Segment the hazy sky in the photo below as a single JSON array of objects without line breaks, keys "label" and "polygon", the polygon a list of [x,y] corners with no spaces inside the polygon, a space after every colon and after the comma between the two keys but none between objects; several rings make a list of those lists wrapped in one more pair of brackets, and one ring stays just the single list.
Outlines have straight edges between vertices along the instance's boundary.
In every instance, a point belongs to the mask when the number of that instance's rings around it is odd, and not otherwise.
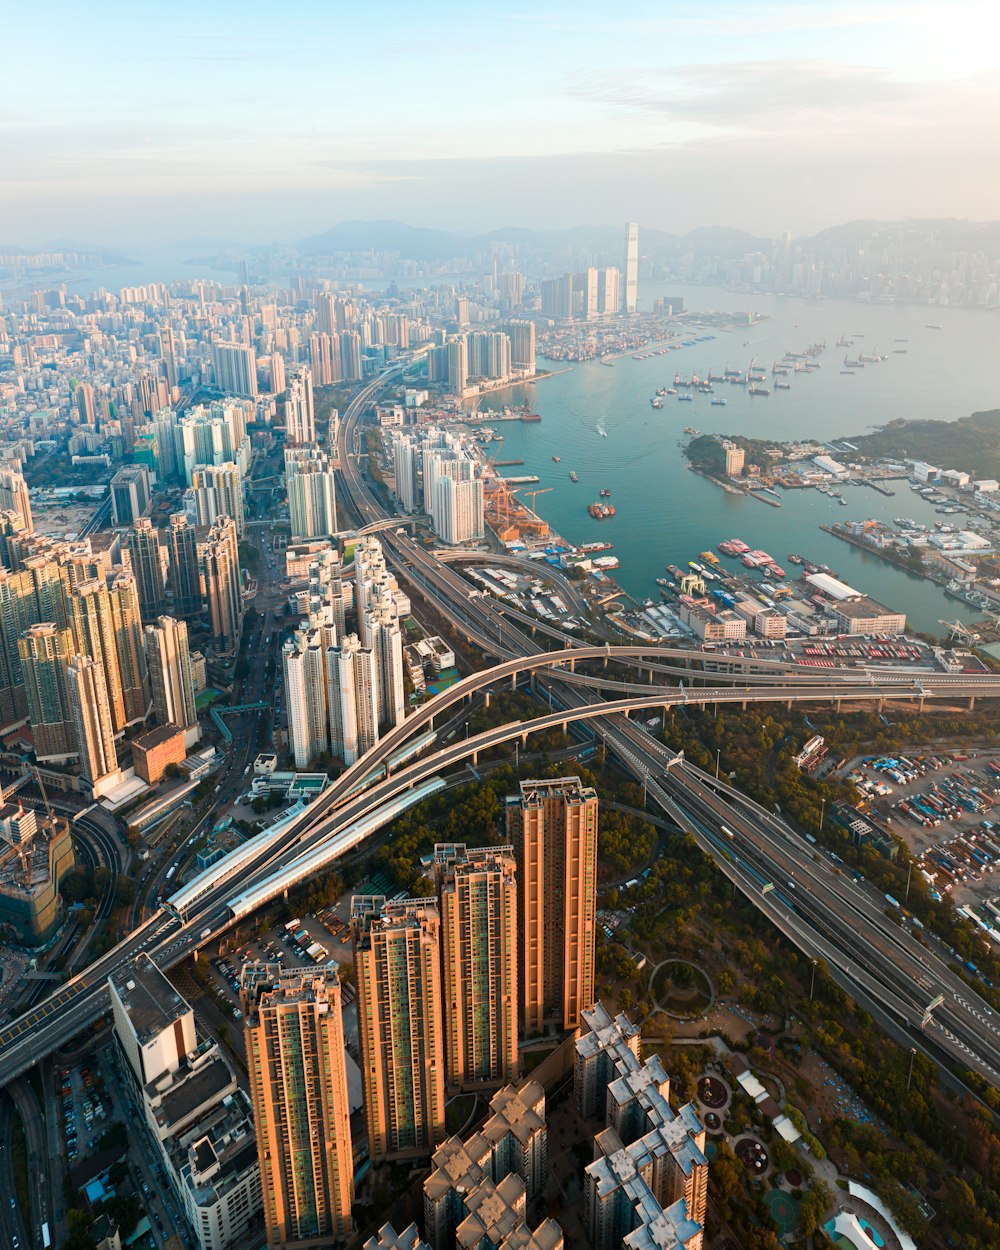
[{"label": "hazy sky", "polygon": [[213,236],[237,241],[292,240],[352,217],[378,217],[472,232],[502,225],[553,226],[638,219],[645,225],[679,232],[704,224],[736,225],[765,234],[804,233],[854,217],[949,216],[995,219],[1000,213],[1000,10],[995,0],[748,3],[561,0],[406,0],[267,0],[49,2],[14,1],[5,11],[0,122],[0,243],[40,244],[57,237],[127,246]]}]

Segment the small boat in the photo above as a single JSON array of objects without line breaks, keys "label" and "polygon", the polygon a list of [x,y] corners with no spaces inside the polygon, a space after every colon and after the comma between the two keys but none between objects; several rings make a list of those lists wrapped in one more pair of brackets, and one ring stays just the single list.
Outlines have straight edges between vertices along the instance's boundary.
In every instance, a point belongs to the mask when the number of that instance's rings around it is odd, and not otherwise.
[{"label": "small boat", "polygon": [[693,396],[689,394],[684,394],[677,397],[679,402],[693,402]]},{"label": "small boat", "polygon": [[786,382],[779,381],[775,382],[775,389],[787,390],[791,390],[791,384]]},{"label": "small boat", "polygon": [[604,498],[610,498],[611,494],[611,490],[607,488],[602,488],[600,491],[600,496]]},{"label": "small boat", "polygon": [[654,397],[650,399],[650,404],[653,409],[662,409],[663,405],[663,401],[658,397]]},{"label": "small boat", "polygon": [[561,457],[557,455],[553,455],[551,460],[555,463],[560,463],[561,461]]},{"label": "small boat", "polygon": [[665,393],[668,395],[677,395],[678,393],[677,388],[668,388]]},{"label": "small boat", "polygon": [[570,471],[569,474],[570,480],[574,482],[579,482],[579,476],[576,471]]},{"label": "small boat", "polygon": [[727,402],[726,398],[714,398],[710,401],[712,406],[726,406]]}]

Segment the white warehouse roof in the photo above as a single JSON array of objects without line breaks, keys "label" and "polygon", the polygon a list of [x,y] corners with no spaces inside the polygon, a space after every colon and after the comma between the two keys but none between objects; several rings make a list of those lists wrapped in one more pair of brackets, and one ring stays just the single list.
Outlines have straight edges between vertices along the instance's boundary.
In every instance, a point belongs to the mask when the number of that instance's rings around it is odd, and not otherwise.
[{"label": "white warehouse roof", "polygon": [[860,597],[860,592],[831,575],[823,573],[806,574],[805,580],[817,590],[832,599],[841,600]]}]

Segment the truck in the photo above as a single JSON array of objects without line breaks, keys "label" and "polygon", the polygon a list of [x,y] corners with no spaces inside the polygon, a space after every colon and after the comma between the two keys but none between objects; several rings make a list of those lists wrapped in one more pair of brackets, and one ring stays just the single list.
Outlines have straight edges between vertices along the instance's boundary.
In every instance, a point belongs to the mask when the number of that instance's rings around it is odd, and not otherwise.
[{"label": "truck", "polygon": [[328,953],[327,948],[318,943],[314,943],[308,948],[307,953],[313,961],[318,964],[324,962],[328,957]]},{"label": "truck", "polygon": [[899,909],[900,905],[898,901],[890,894],[886,893],[884,897],[889,904],[893,907]]},{"label": "truck", "polygon": [[200,938],[205,939],[212,937],[212,931],[211,927],[207,927],[201,931]]},{"label": "truck", "polygon": [[299,918],[295,918],[285,923],[284,928],[286,932],[293,933],[299,928],[301,922]]},{"label": "truck", "polygon": [[43,1222],[41,1228],[42,1250],[48,1250],[51,1245],[51,1240],[48,1222]]}]

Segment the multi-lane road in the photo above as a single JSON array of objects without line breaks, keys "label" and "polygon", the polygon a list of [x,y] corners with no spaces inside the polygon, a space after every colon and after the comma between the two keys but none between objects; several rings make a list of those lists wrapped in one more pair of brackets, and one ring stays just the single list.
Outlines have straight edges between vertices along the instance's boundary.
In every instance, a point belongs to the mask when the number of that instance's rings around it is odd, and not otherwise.
[{"label": "multi-lane road", "polygon": [[[587,648],[568,640],[562,652],[545,653],[524,630],[524,622],[507,620],[490,600],[470,595],[468,583],[403,533],[387,528],[381,536],[387,555],[402,580],[430,597],[481,650],[500,659],[495,667],[467,678],[388,732],[368,755],[333,784],[285,833],[242,870],[237,884],[223,876],[182,920],[158,911],[118,946],[45,1001],[0,1032],[0,1084],[10,1080],[61,1045],[107,1010],[107,977],[146,949],[161,966],[170,966],[234,922],[229,900],[310,849],[329,845],[351,823],[365,817],[436,772],[539,729],[586,720],[672,817],[697,834],[705,847],[791,939],[814,956],[820,953],[861,999],[877,995],[885,1010],[897,1015],[896,1029],[915,1031],[931,998],[948,990],[947,1006],[931,1024],[936,1055],[975,1069],[1000,1088],[1000,1050],[990,1011],[936,955],[929,965],[927,952],[859,895],[855,883],[811,856],[812,849],[785,826],[735,793],[710,785],[684,762],[673,758],[621,713],[682,703],[840,700],[860,702],[894,699],[997,697],[1000,679],[990,676],[972,679],[852,670],[802,673],[787,665],[748,664],[742,673],[688,672],[691,653],[654,646]],[[436,746],[431,754],[352,795],[364,775],[466,697],[508,686],[532,673],[551,702],[551,711],[528,724],[503,725],[468,740]],[[344,494],[363,526],[384,521],[384,513],[362,479],[352,450],[358,417],[386,380],[385,375],[358,394],[343,416],[339,446]],[[570,666],[604,660],[647,664],[645,683],[571,672]],[[657,676],[675,678],[684,671],[690,679],[718,685],[650,686]],[[242,776],[229,765],[226,798]],[[240,761],[249,759],[252,743],[241,736]],[[734,833],[727,846],[718,842],[723,823]],[[606,703],[600,686],[624,697]],[[762,893],[761,877],[778,888]]]}]

